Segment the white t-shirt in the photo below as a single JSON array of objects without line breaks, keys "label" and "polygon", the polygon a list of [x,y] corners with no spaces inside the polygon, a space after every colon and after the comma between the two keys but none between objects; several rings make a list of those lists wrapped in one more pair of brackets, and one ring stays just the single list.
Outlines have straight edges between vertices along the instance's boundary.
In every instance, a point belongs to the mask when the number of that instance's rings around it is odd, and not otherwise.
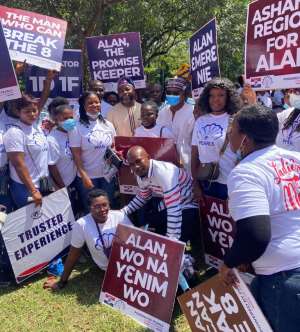
[{"label": "white t-shirt", "polygon": [[[41,130],[32,126],[27,125],[19,121],[16,125],[8,129],[4,136],[4,143],[6,152],[24,152],[24,159],[30,175],[35,186],[38,187],[39,185],[39,179],[42,177],[48,176],[48,144],[47,140],[45,136]],[[10,170],[10,176],[15,182],[22,183],[14,167],[9,162]]]},{"label": "white t-shirt", "polygon": [[112,144],[116,135],[115,130],[113,126],[107,119],[105,124],[101,122],[98,118],[96,121],[90,121],[90,124],[88,125],[78,122],[76,128],[69,133],[70,147],[81,147],[81,156],[84,168],[90,178],[99,178],[104,176],[105,167],[106,163],[104,159],[104,155],[107,147],[111,147]]},{"label": "white t-shirt", "polygon": [[224,153],[220,157],[220,152],[224,144],[228,127],[230,116],[227,112],[223,114],[219,115],[207,114],[199,117],[196,121],[194,128],[192,140],[192,145],[198,148],[199,159],[201,163],[219,162],[219,167],[220,173],[219,177],[216,181],[220,183],[227,184],[227,177],[236,164],[236,155],[233,153],[228,144]]},{"label": "white t-shirt", "polygon": [[300,153],[288,151],[275,145],[256,151],[244,158],[231,172],[228,179],[229,209],[232,216],[235,221],[250,217],[262,215],[269,215],[271,220],[271,240],[266,250],[260,258],[253,262],[253,266],[257,274],[268,275],[282,271],[300,267],[300,199],[299,195],[300,189],[299,181],[300,165]]},{"label": "white t-shirt", "polygon": [[[168,127],[160,125],[161,124],[156,124],[153,128],[149,129],[148,129],[143,126],[141,126],[135,129],[135,137],[143,137],[164,138],[168,138],[175,139],[175,138],[171,131]],[[161,130],[162,126],[164,128]],[[160,135],[161,132],[161,137]]]},{"label": "white t-shirt", "polygon": [[285,123],[287,119],[294,109],[295,108],[289,108],[277,114],[278,119],[279,123],[279,130],[276,141],[276,144],[280,147],[284,148],[288,150],[296,151],[300,152],[300,132],[295,131],[297,127],[300,123],[300,115],[295,119],[293,123],[289,128],[284,130],[283,128]]},{"label": "white t-shirt", "polygon": [[107,115],[112,108],[112,105],[111,105],[102,99],[101,104],[101,114],[106,120],[107,116]]},{"label": "white t-shirt", "polygon": [[70,150],[68,134],[57,129],[53,129],[47,137],[49,146],[49,160],[48,165],[56,165],[65,185],[65,186],[69,186],[75,179],[77,170],[74,162],[71,150]]},{"label": "white t-shirt", "polygon": [[5,132],[11,127],[15,125],[19,122],[19,120],[18,118],[14,118],[7,115],[3,107],[0,113],[0,123],[2,123],[4,127]]},{"label": "white t-shirt", "polygon": [[[76,248],[81,248],[85,243],[89,250],[94,261],[102,270],[106,270],[108,263],[108,259],[105,254],[103,248],[102,243],[99,237],[99,233],[93,217],[89,214],[75,221],[72,232],[71,245]],[[129,219],[123,212],[110,210],[109,212],[107,221],[103,224],[98,224],[105,246],[106,250],[110,250],[112,243],[112,241],[115,235],[118,224],[132,225]]]},{"label": "white t-shirt", "polygon": [[193,110],[194,106],[189,104],[185,103],[182,108],[175,113],[174,118],[170,108],[170,104],[160,110],[158,114],[157,123],[163,126],[169,127],[175,138],[175,142],[179,156],[184,167],[191,175],[191,150],[192,134],[195,122],[193,114]]}]

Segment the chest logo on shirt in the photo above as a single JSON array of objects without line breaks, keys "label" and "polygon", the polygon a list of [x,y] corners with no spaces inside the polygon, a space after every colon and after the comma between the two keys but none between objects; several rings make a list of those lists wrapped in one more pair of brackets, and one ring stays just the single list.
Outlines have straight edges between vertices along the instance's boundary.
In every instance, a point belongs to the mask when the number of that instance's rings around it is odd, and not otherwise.
[{"label": "chest logo on shirt", "polygon": [[275,184],[280,186],[283,192],[284,203],[285,205],[286,211],[300,210],[300,165],[296,160],[290,159],[281,158],[278,160],[270,161],[269,164],[275,172],[275,179],[274,177]]},{"label": "chest logo on shirt", "polygon": [[96,150],[97,149],[105,149],[112,144],[112,136],[110,133],[103,131],[99,129],[97,129],[90,132],[87,137],[88,137],[88,142],[94,146]]},{"label": "chest logo on shirt", "polygon": [[48,146],[46,142],[45,138],[42,133],[36,132],[32,134],[32,143],[35,145],[39,146],[43,152],[48,151]]},{"label": "chest logo on shirt", "polygon": [[112,241],[115,235],[114,233],[105,233],[105,231],[102,235],[102,237],[104,244],[105,248],[103,248],[103,244],[100,238],[97,238],[95,242],[95,249],[100,250],[109,250],[111,246]]},{"label": "chest logo on shirt", "polygon": [[199,133],[199,140],[201,145],[214,145],[214,141],[222,137],[223,135],[223,129],[220,125],[213,123],[200,128]]}]

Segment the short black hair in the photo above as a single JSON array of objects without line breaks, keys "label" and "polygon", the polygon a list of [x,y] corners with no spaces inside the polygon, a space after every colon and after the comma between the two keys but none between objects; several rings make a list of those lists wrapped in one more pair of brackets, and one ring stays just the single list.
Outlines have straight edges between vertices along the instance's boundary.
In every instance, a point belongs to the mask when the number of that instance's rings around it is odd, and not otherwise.
[{"label": "short black hair", "polygon": [[150,108],[154,109],[155,112],[158,113],[158,107],[157,103],[151,100],[147,101],[145,101],[142,105],[141,107],[152,107]]},{"label": "short black hair", "polygon": [[256,105],[245,106],[236,114],[235,119],[239,127],[240,132],[246,134],[249,138],[253,140],[254,144],[259,145],[263,144],[270,145],[275,144],[276,139],[279,129],[279,124],[277,116],[275,112],[268,108],[259,104],[254,104]]},{"label": "short black hair", "polygon": [[91,205],[93,200],[98,197],[102,196],[107,198],[108,202],[109,200],[109,198],[107,192],[104,191],[104,190],[96,188],[92,188],[88,193],[87,198],[87,203],[90,208]]},{"label": "short black hair", "polygon": [[59,97],[56,97],[52,100],[48,106],[48,111],[50,115],[52,111],[52,110],[61,105],[69,105],[69,103],[68,99],[67,99],[63,97],[57,96]]},{"label": "short black hair", "polygon": [[52,111],[51,115],[54,117],[55,117],[60,114],[63,113],[64,110],[67,109],[73,112],[73,110],[71,106],[69,105],[63,104],[65,105],[60,105],[54,108]]}]

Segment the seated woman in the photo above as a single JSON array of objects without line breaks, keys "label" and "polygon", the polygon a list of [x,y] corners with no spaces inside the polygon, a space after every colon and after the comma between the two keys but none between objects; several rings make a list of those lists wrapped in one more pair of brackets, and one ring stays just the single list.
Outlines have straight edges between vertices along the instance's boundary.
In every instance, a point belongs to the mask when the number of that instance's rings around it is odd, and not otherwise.
[{"label": "seated woman", "polygon": [[74,267],[80,256],[81,248],[86,244],[96,265],[102,270],[106,270],[108,263],[113,238],[116,232],[118,224],[123,224],[132,225],[128,217],[123,212],[110,210],[110,206],[108,196],[105,192],[100,189],[94,189],[89,192],[87,199],[87,203],[89,207],[90,213],[76,221],[73,227],[72,234],[71,245],[70,250],[64,265],[64,270],[63,274],[58,282],[54,279],[50,279],[44,284],[44,288],[48,288],[55,290],[63,288],[67,283],[70,275]]}]

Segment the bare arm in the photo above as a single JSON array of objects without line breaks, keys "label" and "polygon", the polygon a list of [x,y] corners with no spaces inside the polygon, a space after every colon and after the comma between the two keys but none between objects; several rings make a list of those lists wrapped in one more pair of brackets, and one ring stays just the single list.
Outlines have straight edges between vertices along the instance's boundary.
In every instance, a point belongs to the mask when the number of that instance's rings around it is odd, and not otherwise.
[{"label": "bare arm", "polygon": [[81,156],[81,148],[79,147],[71,147],[72,154],[74,159],[74,162],[76,166],[85,188],[89,189],[93,188],[93,184],[91,180],[85,170],[83,166],[83,164]]},{"label": "bare arm", "polygon": [[55,76],[56,76],[57,72],[53,70],[48,70],[47,76],[44,82],[43,89],[41,96],[39,100],[38,105],[39,113],[42,110],[48,99],[51,91],[51,83]]},{"label": "bare arm", "polygon": [[65,187],[64,182],[56,165],[48,165],[49,171],[50,174],[55,183],[59,190],[60,189],[64,187]]},{"label": "bare arm", "polygon": [[42,197],[40,193],[36,188],[29,173],[28,169],[25,163],[24,157],[24,153],[22,152],[8,152],[7,155],[9,160],[15,169],[20,179],[25,186],[32,195],[33,198],[36,205],[41,205],[42,201]]}]

